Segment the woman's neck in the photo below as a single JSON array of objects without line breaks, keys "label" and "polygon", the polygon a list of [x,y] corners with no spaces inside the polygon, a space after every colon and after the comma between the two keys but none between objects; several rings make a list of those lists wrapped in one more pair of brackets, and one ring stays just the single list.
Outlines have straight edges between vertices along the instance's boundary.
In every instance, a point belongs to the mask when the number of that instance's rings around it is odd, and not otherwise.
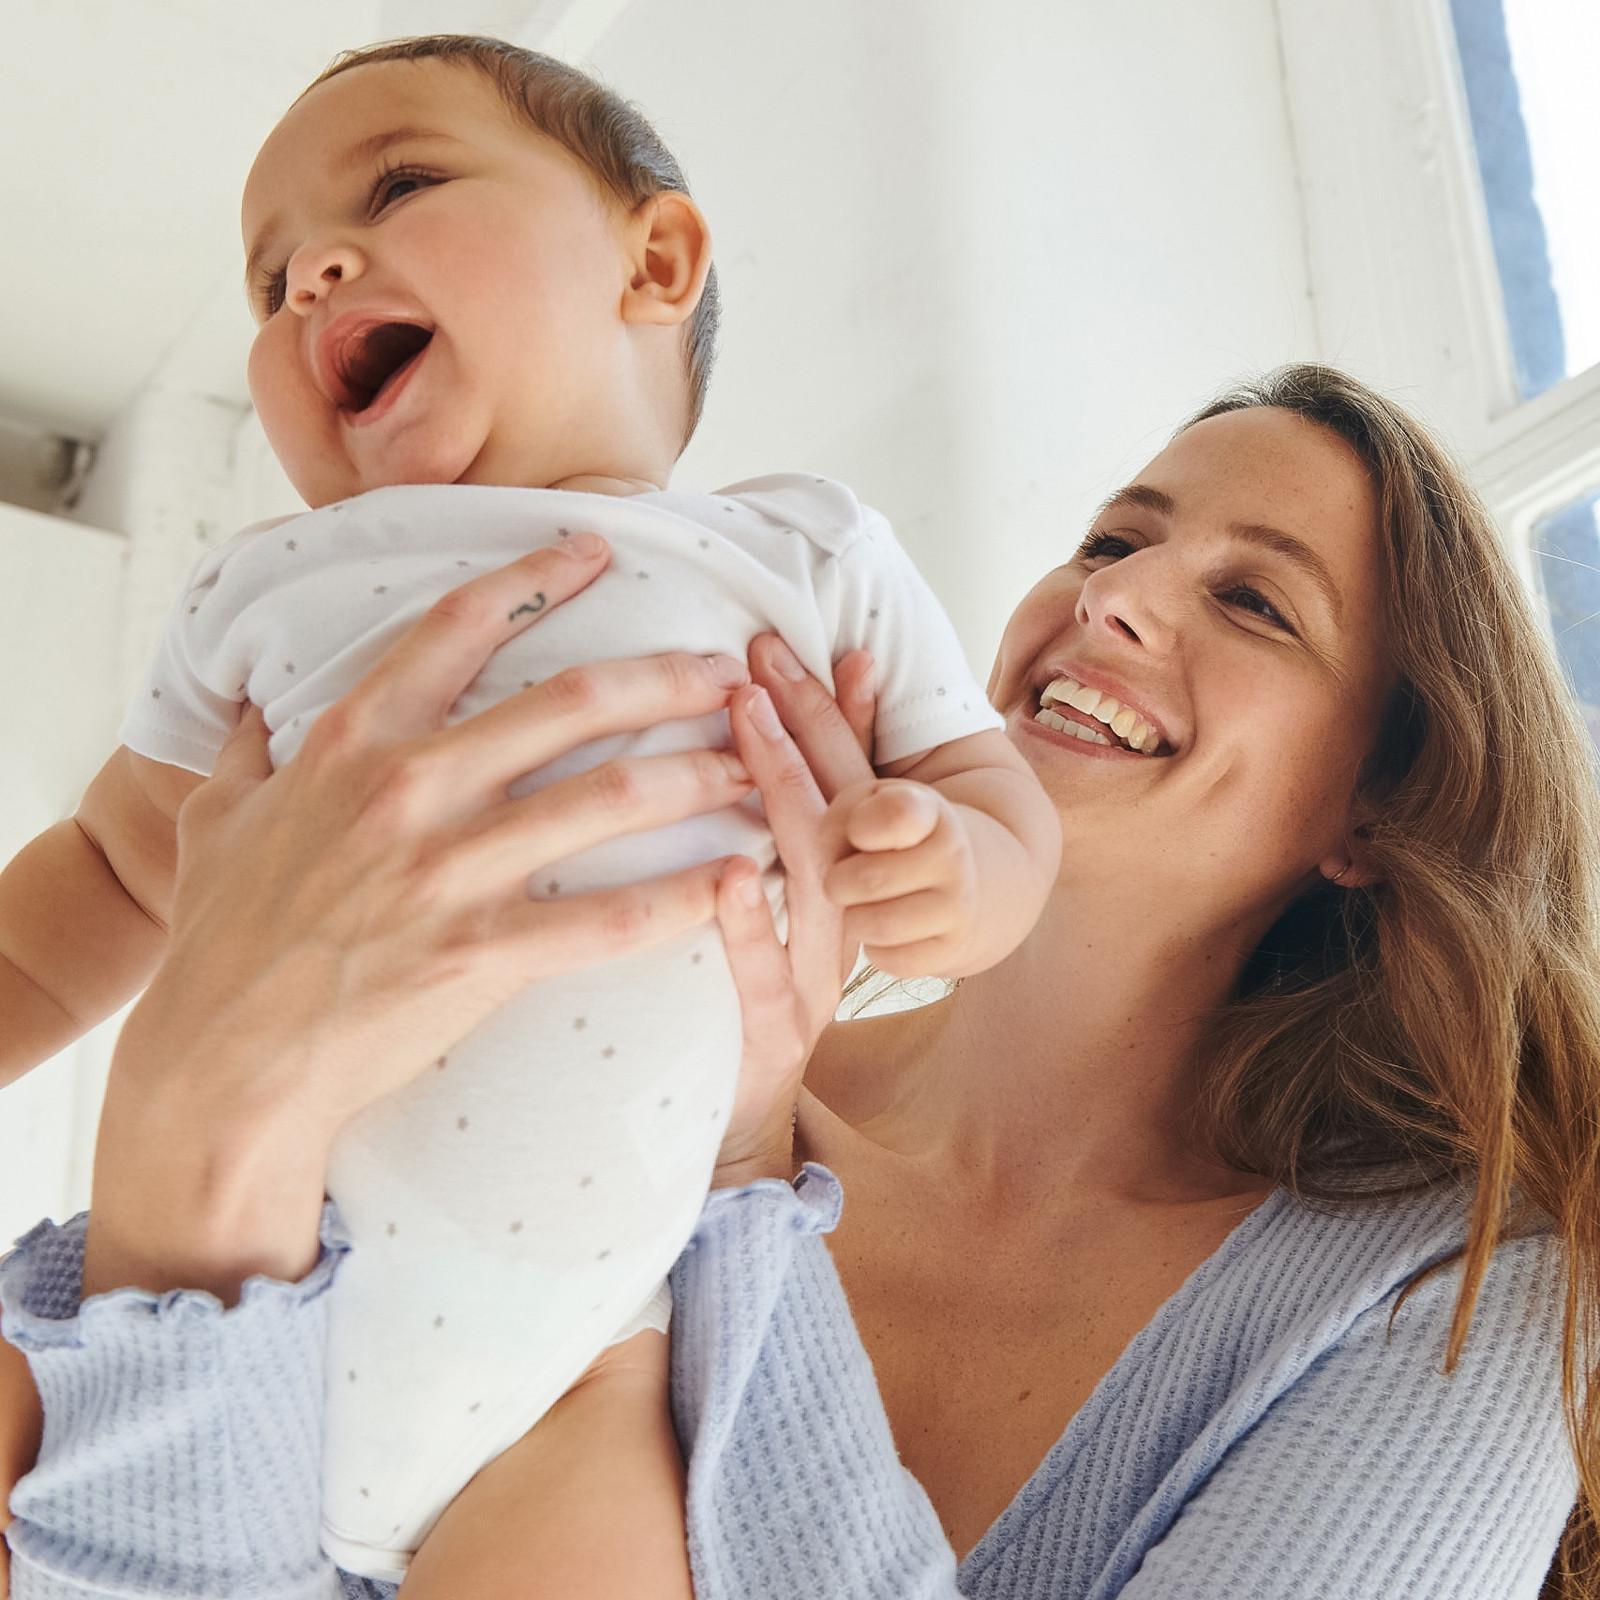
[{"label": "woman's neck", "polygon": [[1098,1194],[1134,1202],[1171,1203],[1243,1191],[1256,1182],[1229,1171],[1195,1147],[1192,1062],[1205,1015],[1224,999],[1237,979],[1239,942],[1215,934],[1150,938],[1153,909],[1118,900],[1117,909],[1086,916],[1083,898],[1056,894],[1023,946],[995,968],[965,980],[953,995],[928,1007],[833,1029],[807,1082],[827,1107],[880,1148],[1008,1211],[1043,1199]]}]

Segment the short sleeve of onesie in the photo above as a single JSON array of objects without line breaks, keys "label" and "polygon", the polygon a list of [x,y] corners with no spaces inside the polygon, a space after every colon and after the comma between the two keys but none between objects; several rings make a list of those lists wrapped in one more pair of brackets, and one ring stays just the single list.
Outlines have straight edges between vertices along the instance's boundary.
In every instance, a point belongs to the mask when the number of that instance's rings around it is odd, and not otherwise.
[{"label": "short sleeve of onesie", "polygon": [[964,736],[1005,726],[973,674],[954,626],[882,514],[861,503],[846,486],[828,480],[791,474],[749,481],[722,490],[776,519],[790,517],[833,556],[817,573],[817,592],[831,636],[834,660],[854,649],[867,649],[874,657],[877,706],[874,759],[879,768]]},{"label": "short sleeve of onesie", "polygon": [[146,757],[208,777],[217,754],[237,725],[248,690],[249,661],[242,654],[228,594],[218,592],[230,556],[247,541],[290,519],[282,517],[255,523],[206,554],[192,568],[171,610],[144,678],[125,711],[118,742]]}]

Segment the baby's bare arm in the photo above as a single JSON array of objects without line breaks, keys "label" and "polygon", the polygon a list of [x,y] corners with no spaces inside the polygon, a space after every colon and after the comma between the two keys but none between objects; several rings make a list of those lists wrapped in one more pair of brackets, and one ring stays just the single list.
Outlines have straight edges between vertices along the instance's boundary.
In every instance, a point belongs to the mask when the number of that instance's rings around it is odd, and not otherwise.
[{"label": "baby's bare arm", "polygon": [[469,1594],[516,1600],[693,1600],[685,1528],[685,1475],[668,1402],[668,1337],[648,1329],[608,1349],[523,1439],[478,1473],[445,1511],[413,1559],[398,1600],[454,1600]]},{"label": "baby's bare arm", "polygon": [[27,845],[0,874],[0,1041],[0,1088],[53,1055],[135,995],[152,975],[163,949],[176,858],[176,810],[200,777],[119,749],[92,782],[75,816],[46,830]]}]

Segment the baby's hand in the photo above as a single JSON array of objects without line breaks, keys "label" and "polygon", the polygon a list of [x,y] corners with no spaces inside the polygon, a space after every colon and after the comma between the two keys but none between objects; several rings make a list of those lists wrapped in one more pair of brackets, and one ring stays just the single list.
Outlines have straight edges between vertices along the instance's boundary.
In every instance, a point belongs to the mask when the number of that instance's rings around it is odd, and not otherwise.
[{"label": "baby's hand", "polygon": [[940,975],[961,967],[980,913],[976,859],[968,827],[969,815],[929,785],[908,779],[875,779],[840,792],[828,809],[823,834],[832,836],[835,861],[823,877],[823,888],[829,899],[845,910],[844,929],[849,946],[864,945],[868,959],[880,970],[897,977]]}]

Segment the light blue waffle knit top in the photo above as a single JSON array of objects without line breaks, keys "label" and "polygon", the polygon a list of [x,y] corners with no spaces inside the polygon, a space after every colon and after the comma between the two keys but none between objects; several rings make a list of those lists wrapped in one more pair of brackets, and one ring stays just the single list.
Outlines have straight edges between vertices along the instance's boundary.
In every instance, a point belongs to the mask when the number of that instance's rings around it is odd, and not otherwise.
[{"label": "light blue waffle knit top", "polygon": [[[1559,1404],[1559,1253],[1547,1234],[1504,1243],[1494,1255],[1464,1359],[1450,1378],[1440,1371],[1458,1274],[1450,1268],[1425,1282],[1390,1320],[1401,1285],[1461,1242],[1464,1200],[1456,1189],[1334,1212],[1312,1209],[1277,1191],[1247,1217],[1129,1345],[1008,1508],[959,1564],[921,1487],[899,1462],[873,1376],[826,1246],[844,1197],[832,1173],[812,1164],[791,1184],[772,1179],[709,1196],[696,1234],[674,1270],[672,1402],[689,1469],[688,1538],[700,1600],[933,1600],[962,1595],[994,1600],[1534,1600],[1577,1492]],[[12,1493],[13,1600],[58,1600],[91,1595],[387,1600],[396,1587],[339,1573],[317,1547],[325,1297],[349,1244],[328,1202],[318,1265],[296,1285],[254,1276],[230,1310],[207,1292],[118,1290],[80,1303],[85,1216],[34,1227],[0,1268],[4,1336],[27,1353],[46,1408],[40,1464]]]}]

